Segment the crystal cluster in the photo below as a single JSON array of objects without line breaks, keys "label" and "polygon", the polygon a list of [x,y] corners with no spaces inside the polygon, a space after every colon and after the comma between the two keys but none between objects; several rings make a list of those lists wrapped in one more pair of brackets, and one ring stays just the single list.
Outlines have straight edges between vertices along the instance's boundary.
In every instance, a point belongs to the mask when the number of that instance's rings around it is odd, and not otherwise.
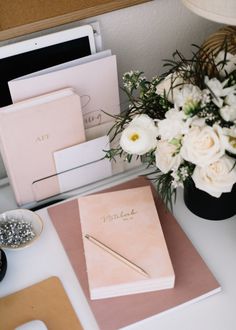
[{"label": "crystal cluster", "polygon": [[32,240],[36,235],[33,229],[32,224],[22,219],[16,219],[12,218],[10,219],[6,219],[1,221],[0,224],[0,245],[3,246],[14,248],[20,247],[20,246],[25,244]]}]

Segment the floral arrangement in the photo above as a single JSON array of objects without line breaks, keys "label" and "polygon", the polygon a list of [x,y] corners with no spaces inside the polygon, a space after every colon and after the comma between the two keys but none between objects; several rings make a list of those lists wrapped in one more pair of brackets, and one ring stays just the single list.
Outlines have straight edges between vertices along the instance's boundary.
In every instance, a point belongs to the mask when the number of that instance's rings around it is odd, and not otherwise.
[{"label": "floral arrangement", "polygon": [[149,81],[144,77],[142,72],[136,71],[126,72],[123,77],[124,89],[129,99],[129,105],[128,109],[115,118],[115,123],[112,129],[113,137],[120,136],[119,145],[115,148],[106,151],[106,157],[112,159],[118,156],[122,157],[127,161],[131,161],[132,157],[141,157],[143,162],[152,168],[151,174],[164,201],[172,207],[173,198],[176,194],[176,188],[192,180],[197,188],[215,197],[220,197],[223,192],[230,192],[236,180],[236,169],[235,165],[236,153],[236,56],[229,53],[223,48],[216,54],[205,54],[201,48],[195,46],[197,50],[189,60],[177,51],[173,55],[173,60],[165,60],[165,66],[169,68],[166,73],[159,77],[154,77]]}]

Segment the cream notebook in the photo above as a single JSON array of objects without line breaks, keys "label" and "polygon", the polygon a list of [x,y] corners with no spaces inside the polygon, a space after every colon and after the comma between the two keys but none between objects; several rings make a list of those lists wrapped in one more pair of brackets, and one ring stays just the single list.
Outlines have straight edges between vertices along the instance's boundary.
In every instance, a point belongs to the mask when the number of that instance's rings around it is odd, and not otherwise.
[{"label": "cream notebook", "polygon": [[81,108],[80,97],[70,88],[66,88],[52,93],[33,98],[5,107],[0,109],[0,142],[1,152],[3,159],[18,205],[22,205],[37,200],[45,198],[60,192],[57,177],[52,175],[56,174],[56,170],[53,156],[53,152],[85,141],[85,136]]},{"label": "cream notebook", "polygon": [[150,187],[143,187],[98,194],[78,198],[85,256],[90,293],[91,299],[98,299],[125,295],[171,288],[173,288],[174,284],[175,276],[158,216]]}]

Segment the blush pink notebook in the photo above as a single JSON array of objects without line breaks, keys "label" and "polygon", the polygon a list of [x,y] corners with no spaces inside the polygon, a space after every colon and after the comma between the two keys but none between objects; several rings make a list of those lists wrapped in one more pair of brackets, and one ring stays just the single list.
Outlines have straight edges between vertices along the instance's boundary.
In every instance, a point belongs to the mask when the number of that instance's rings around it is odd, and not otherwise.
[{"label": "blush pink notebook", "polygon": [[[91,300],[90,297],[87,277],[80,222],[78,203],[77,199],[65,202],[49,207],[48,211],[55,228],[59,236],[67,254],[85,294],[99,326],[103,330],[116,330],[120,328],[152,316],[172,309],[183,305],[198,301],[220,291],[220,285],[192,244],[171,213],[167,212],[165,207],[153,188],[153,193],[160,220],[165,238],[172,262],[175,274],[175,287],[170,289],[110,298],[98,300]],[[150,181],[145,178],[141,177],[111,188],[103,192],[139,187],[150,185]]]},{"label": "blush pink notebook", "polygon": [[[52,93],[33,98],[5,107],[0,109],[0,142],[1,152],[3,159],[18,205],[22,205],[33,201],[42,199],[60,192],[57,177],[49,177],[56,173],[56,168],[54,163],[53,152],[79,143],[85,141],[85,136],[81,108],[80,97],[70,88],[66,88]],[[48,180],[40,180],[48,176]]]},{"label": "blush pink notebook", "polygon": [[157,212],[150,187],[145,187],[129,189],[81,197],[78,199],[83,240],[89,285],[91,299],[99,299],[164,289],[173,288],[175,276]]}]

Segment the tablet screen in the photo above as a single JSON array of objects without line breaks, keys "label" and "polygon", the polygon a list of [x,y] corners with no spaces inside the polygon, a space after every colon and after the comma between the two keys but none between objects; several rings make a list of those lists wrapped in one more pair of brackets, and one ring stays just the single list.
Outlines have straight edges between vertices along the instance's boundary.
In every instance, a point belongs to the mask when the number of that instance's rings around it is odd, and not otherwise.
[{"label": "tablet screen", "polygon": [[8,88],[8,81],[36,71],[40,70],[56,65],[79,58],[90,55],[91,53],[89,37],[85,36],[80,38],[52,45],[42,48],[37,49],[0,59],[0,107],[8,105],[12,103],[10,92]]}]

